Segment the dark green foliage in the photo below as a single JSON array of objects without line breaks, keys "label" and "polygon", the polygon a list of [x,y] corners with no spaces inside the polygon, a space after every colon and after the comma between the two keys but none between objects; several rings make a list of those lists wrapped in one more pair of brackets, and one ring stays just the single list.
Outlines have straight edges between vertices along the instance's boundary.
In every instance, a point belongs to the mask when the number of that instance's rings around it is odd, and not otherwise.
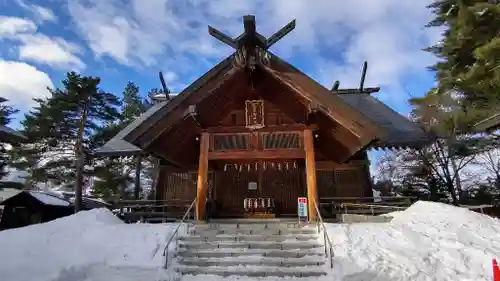
[{"label": "dark green foliage", "polygon": [[500,5],[488,0],[440,0],[433,3],[429,7],[437,17],[430,22],[428,26],[440,26],[445,28],[444,36],[442,42],[427,49],[438,57],[440,61],[430,68],[435,70],[438,82],[439,92],[444,93],[451,91],[461,94],[461,104],[476,121],[490,115],[492,110],[497,110],[500,104]]},{"label": "dark green foliage", "polygon": [[[92,192],[94,195],[106,198],[119,196],[123,198],[132,198],[133,192],[129,187],[134,183],[135,171],[135,157],[122,157],[120,158],[107,159],[101,158],[96,165],[96,175],[97,179],[92,188]],[[128,125],[142,113],[148,109],[151,103],[141,97],[139,89],[133,82],[129,82],[126,86],[123,93],[122,99],[121,116],[119,121],[104,127],[96,134],[101,141],[101,145],[116,135],[117,133]],[[151,166],[146,164],[142,166]],[[148,162],[146,158],[144,162]]]},{"label": "dark green foliage", "polygon": [[[19,111],[11,106],[6,105],[4,104],[0,104],[0,125],[7,126],[13,118],[11,117]],[[4,143],[0,143],[0,180],[8,174],[6,170],[8,163],[9,156],[7,151],[6,150],[6,146]]]},{"label": "dark green foliage", "polygon": [[[111,124],[121,116],[117,108],[120,104],[120,100],[114,95],[99,89],[100,78],[82,76],[70,71],[62,82],[63,88],[49,89],[51,95],[47,98],[34,100],[39,104],[26,114],[22,122],[23,132],[31,141],[12,152],[13,160],[11,165],[19,169],[28,170],[32,174],[30,180],[33,184],[40,182],[45,182],[49,181],[55,184],[70,183],[74,181],[75,153],[75,147],[78,128],[85,104],[88,103],[88,113],[84,133],[83,143],[84,151],[89,151],[96,148],[102,141],[95,137],[101,129],[104,124]],[[90,159],[86,156],[86,163],[90,164]]]},{"label": "dark green foliage", "polygon": [[[498,147],[498,138],[484,138],[468,133],[473,124],[494,112],[500,108],[500,5],[486,0],[436,0],[429,7],[436,17],[426,26],[444,28],[443,41],[426,49],[436,55],[438,62],[429,68],[436,73],[437,86],[429,91],[422,97],[411,99],[412,111],[412,118],[421,123],[424,128],[440,137],[435,143],[419,151],[401,152],[393,160],[393,166],[399,167],[399,182],[392,187],[400,193],[417,195],[423,199],[448,202],[456,204],[478,200],[484,203],[492,198],[493,190],[483,187],[470,189],[462,187],[461,171],[479,155]],[[491,163],[496,174],[500,175],[497,163]]]}]

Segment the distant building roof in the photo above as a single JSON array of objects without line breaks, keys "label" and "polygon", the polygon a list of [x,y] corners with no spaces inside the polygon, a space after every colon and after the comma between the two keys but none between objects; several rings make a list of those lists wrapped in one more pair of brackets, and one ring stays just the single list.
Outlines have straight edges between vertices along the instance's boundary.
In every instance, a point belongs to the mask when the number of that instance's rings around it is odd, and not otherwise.
[{"label": "distant building roof", "polygon": [[138,126],[166,104],[166,100],[155,104],[137,118],[121,131],[114,137],[101,147],[94,151],[94,155],[101,156],[107,156],[111,157],[115,156],[119,157],[120,156],[132,156],[144,153],[144,151],[138,147],[122,139],[131,132]]},{"label": "distant building roof", "polygon": [[72,204],[71,203],[67,201],[53,195],[44,192],[34,191],[28,191],[28,193],[34,197],[39,201],[46,205],[61,206],[69,206]]},{"label": "distant building roof", "polygon": [[480,132],[491,131],[500,128],[500,113],[497,113],[473,125],[473,131]]},{"label": "distant building roof", "polygon": [[44,205],[57,206],[62,206],[66,207],[71,206],[71,203],[68,201],[51,194],[41,191],[20,191],[7,199],[3,200],[0,204],[4,205],[8,203],[9,201],[13,200],[19,196],[25,196],[21,194],[25,194],[34,198],[42,204]]},{"label": "distant building roof", "polygon": [[15,195],[16,195],[22,191],[18,189],[8,188],[3,188],[1,189],[0,190],[0,203],[5,200],[6,200],[11,197]]},{"label": "distant building roof", "polygon": [[6,126],[0,125],[0,141],[5,142],[12,144],[13,144],[27,140],[27,139],[24,135],[19,132],[12,129]]}]

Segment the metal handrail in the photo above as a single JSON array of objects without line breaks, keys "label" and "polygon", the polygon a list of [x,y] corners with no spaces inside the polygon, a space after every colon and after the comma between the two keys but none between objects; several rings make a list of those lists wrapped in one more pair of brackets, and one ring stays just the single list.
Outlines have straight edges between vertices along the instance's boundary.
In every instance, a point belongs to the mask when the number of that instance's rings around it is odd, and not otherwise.
[{"label": "metal handrail", "polygon": [[[318,233],[320,233],[320,224],[323,229],[324,234],[324,238],[325,244],[324,242],[325,252],[325,258],[331,257],[330,258],[330,267],[333,268],[333,258],[334,254],[333,249],[333,245],[330,238],[328,234],[318,207],[315,201],[316,200],[312,200],[313,205],[315,208],[317,215],[317,223]],[[329,252],[327,248],[327,244],[328,244],[329,250]]]},{"label": "metal handrail", "polygon": [[197,198],[195,198],[184,215],[176,228],[174,232],[169,239],[165,247],[163,252],[163,256],[165,256],[165,270],[168,266],[168,248],[171,242],[176,238],[175,240],[177,241],[178,235],[179,230],[182,224],[183,224],[190,213],[197,200]]},{"label": "metal handrail", "polygon": [[361,207],[380,208],[384,208],[397,209],[404,210],[408,208],[408,207],[393,206],[385,205],[379,205],[367,204],[349,203],[341,203],[340,206],[342,208],[350,206],[357,207]]}]

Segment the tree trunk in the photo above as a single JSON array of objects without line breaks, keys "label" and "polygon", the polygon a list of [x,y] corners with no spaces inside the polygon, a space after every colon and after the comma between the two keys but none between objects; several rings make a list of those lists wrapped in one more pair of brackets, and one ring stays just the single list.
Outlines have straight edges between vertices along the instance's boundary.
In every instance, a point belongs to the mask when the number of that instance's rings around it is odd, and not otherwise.
[{"label": "tree trunk", "polygon": [[453,182],[451,178],[448,179],[446,184],[449,192],[450,192],[452,199],[452,204],[456,206],[460,205],[459,204],[456,190],[455,189]]},{"label": "tree trunk", "polygon": [[90,97],[90,94],[86,100],[84,106],[77,134],[76,147],[75,145],[76,159],[76,173],[75,194],[74,207],[75,213],[81,210],[82,206],[82,198],[83,180],[84,158],[85,156],[83,150],[83,137],[85,126],[87,119],[88,106]]},{"label": "tree trunk", "polygon": [[141,172],[142,156],[138,155],[139,156],[136,156],[135,178],[135,183],[134,196],[136,200],[139,200],[140,198],[140,194],[141,186],[140,188],[141,178]]}]

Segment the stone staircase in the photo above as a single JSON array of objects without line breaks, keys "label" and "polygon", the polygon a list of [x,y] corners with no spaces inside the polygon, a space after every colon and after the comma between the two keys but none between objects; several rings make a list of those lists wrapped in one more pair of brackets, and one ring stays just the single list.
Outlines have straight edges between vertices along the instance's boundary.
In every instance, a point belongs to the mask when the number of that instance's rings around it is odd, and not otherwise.
[{"label": "stone staircase", "polygon": [[204,224],[195,224],[189,231],[188,235],[179,237],[179,246],[175,261],[175,270],[182,275],[206,275],[264,277],[311,277],[327,275],[324,267],[326,260],[324,254],[324,246],[318,237],[317,228],[308,226],[300,227],[296,221],[270,220],[226,220]]}]

